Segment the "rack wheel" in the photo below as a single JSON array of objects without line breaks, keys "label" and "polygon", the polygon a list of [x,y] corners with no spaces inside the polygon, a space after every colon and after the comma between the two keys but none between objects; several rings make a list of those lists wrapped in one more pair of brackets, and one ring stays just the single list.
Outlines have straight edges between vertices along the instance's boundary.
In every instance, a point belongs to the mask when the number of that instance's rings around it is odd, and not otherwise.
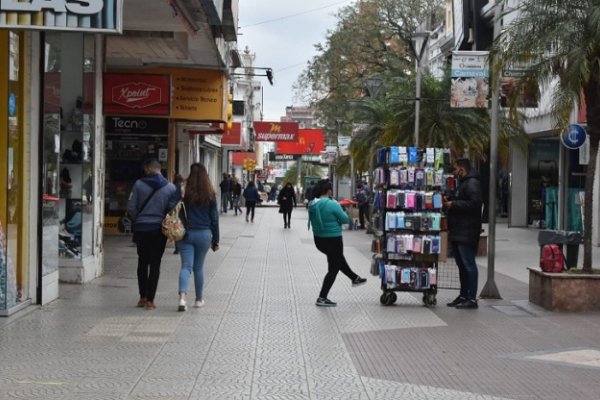
[{"label": "rack wheel", "polygon": [[423,294],[423,302],[425,306],[430,307],[435,306],[437,303],[436,297],[435,293],[434,293],[427,292]]},{"label": "rack wheel", "polygon": [[397,295],[393,292],[384,292],[380,297],[380,303],[383,305],[391,305],[395,303],[397,299]]}]

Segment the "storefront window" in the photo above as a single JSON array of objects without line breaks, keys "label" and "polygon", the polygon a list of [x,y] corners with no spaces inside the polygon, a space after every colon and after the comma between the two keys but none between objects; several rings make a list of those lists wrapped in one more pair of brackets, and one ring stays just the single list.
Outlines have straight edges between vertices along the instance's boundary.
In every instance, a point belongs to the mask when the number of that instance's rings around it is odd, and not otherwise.
[{"label": "storefront window", "polygon": [[92,234],[93,198],[92,190],[94,177],[92,144],[94,140],[94,64],[94,37],[76,33],[47,33],[45,46],[44,115],[44,174],[45,178],[44,197],[44,220],[43,269],[45,274],[55,271],[59,263],[57,257],[79,259],[92,254],[93,242]]},{"label": "storefront window", "polygon": [[528,195],[529,201],[528,209],[529,219],[529,224],[539,228],[556,229],[558,225],[558,176],[559,142],[555,139],[535,139],[529,147],[529,165],[528,169],[529,181],[529,191]]}]

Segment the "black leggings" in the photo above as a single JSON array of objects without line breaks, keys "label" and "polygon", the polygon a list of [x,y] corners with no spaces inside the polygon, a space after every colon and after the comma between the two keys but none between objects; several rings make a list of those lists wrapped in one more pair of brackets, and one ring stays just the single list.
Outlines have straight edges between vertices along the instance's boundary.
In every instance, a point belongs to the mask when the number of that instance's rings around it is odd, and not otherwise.
[{"label": "black leggings", "polygon": [[246,217],[247,221],[250,215],[250,220],[253,221],[254,219],[256,202],[254,201],[246,201]]},{"label": "black leggings", "polygon": [[140,297],[145,298],[150,301],[153,301],[155,296],[159,279],[161,261],[166,245],[167,239],[159,229],[145,232],[135,232],[138,258],[138,267],[137,269],[138,283]]},{"label": "black leggings", "polygon": [[329,292],[334,282],[339,271],[340,271],[353,281],[359,276],[352,271],[345,258],[343,252],[343,243],[342,236],[334,237],[320,237],[314,236],[314,241],[318,250],[327,256],[328,266],[328,272],[325,276],[319,297],[323,298],[327,298]]},{"label": "black leggings", "polygon": [[292,211],[284,211],[283,214],[284,225],[288,225],[289,226],[291,221],[291,217]]}]

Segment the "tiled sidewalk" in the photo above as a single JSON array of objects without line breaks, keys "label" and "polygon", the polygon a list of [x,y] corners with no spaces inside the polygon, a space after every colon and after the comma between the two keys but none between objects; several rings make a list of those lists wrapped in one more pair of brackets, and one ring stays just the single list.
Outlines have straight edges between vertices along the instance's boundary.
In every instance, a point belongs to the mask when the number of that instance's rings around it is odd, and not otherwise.
[{"label": "tiled sidewalk", "polygon": [[[205,308],[177,312],[177,283],[179,258],[167,248],[154,312],[137,308],[136,253],[129,240],[106,238],[106,275],[84,286],[62,285],[60,300],[0,326],[0,399],[174,399],[597,399],[600,392],[600,314],[550,314],[528,304],[526,283],[499,273],[496,280],[504,300],[481,301],[479,310],[454,310],[443,305],[457,294],[452,290],[439,291],[437,308],[423,308],[419,294],[400,293],[395,306],[385,308],[379,304],[379,282],[368,274],[370,255],[368,237],[363,231],[345,232],[346,256],[356,272],[369,278],[368,284],[355,288],[340,274],[330,294],[339,307],[322,309],[314,305],[326,267],[325,257],[315,250],[310,231],[306,230],[306,210],[298,208],[293,214],[292,229],[285,229],[276,208],[258,208],[254,225],[230,214],[221,217],[221,250],[209,254],[206,267]],[[508,240],[530,234],[525,230],[504,240],[505,230],[498,230],[498,255],[528,253],[506,252],[515,245]],[[496,266],[499,272],[510,272],[517,260],[502,255]],[[482,268],[480,281],[485,282],[486,271]]]}]

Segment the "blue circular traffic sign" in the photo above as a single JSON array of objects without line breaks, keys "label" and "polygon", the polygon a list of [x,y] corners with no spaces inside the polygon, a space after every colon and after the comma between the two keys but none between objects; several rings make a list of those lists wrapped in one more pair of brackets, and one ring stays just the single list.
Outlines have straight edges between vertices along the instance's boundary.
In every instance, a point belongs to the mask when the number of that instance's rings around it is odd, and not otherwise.
[{"label": "blue circular traffic sign", "polygon": [[561,140],[564,146],[570,149],[578,149],[585,143],[587,134],[585,130],[582,125],[576,124],[571,124],[565,132],[561,136]]}]

